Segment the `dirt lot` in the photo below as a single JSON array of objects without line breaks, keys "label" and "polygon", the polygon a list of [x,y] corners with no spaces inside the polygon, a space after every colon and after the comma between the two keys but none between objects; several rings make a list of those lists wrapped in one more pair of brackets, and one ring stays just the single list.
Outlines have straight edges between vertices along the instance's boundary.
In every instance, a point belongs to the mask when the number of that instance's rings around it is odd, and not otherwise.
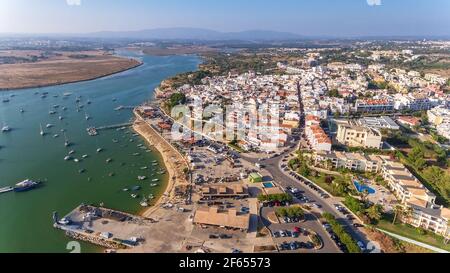
[{"label": "dirt lot", "polygon": [[[138,60],[122,58],[105,54],[103,51],[84,51],[82,52],[53,52],[45,58],[40,58],[35,62],[26,62],[0,65],[0,90],[15,89],[38,87],[62,84],[94,79],[126,70],[141,65]],[[0,54],[3,55],[27,58],[31,56],[40,56],[40,52],[2,51]]]}]

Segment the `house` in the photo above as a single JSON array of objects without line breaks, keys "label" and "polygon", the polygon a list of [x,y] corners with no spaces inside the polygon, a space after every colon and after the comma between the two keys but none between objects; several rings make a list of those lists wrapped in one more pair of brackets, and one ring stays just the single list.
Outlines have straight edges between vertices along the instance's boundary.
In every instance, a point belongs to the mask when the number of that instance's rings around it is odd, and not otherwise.
[{"label": "house", "polygon": [[397,120],[398,123],[412,127],[420,125],[421,121],[418,118],[410,116],[400,116],[402,117],[398,117]]},{"label": "house", "polygon": [[390,112],[394,111],[394,103],[392,100],[388,99],[358,99],[356,102],[355,107],[356,111],[365,113],[370,112]]},{"label": "house", "polygon": [[246,213],[240,213],[235,209],[221,210],[217,207],[201,207],[196,210],[193,220],[193,223],[199,225],[203,225],[221,227],[228,228],[239,229],[243,231],[247,231],[249,227],[250,214]]}]

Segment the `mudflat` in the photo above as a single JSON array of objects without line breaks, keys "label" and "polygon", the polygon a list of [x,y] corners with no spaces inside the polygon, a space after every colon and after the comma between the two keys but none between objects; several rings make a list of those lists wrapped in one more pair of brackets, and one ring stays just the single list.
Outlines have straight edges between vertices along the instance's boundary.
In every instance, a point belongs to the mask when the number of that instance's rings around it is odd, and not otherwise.
[{"label": "mudflat", "polygon": [[11,51],[9,52],[0,52],[0,55],[4,55],[9,54],[16,57],[20,56],[20,61],[11,63],[0,64],[0,90],[7,90],[40,87],[64,84],[95,79],[127,70],[142,65],[138,60],[114,56],[103,51],[62,52],[55,52],[43,58],[36,58],[32,61],[27,59],[31,54],[35,54],[39,56],[36,52],[29,52]]}]

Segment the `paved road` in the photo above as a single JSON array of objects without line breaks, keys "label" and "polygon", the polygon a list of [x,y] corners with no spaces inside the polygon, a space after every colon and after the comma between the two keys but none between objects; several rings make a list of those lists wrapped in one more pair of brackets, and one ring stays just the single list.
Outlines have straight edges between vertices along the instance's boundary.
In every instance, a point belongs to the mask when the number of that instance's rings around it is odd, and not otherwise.
[{"label": "paved road", "polygon": [[[316,216],[310,213],[305,214],[306,221],[299,223],[290,223],[274,224],[268,220],[268,213],[274,211],[275,208],[262,208],[261,213],[261,218],[265,226],[267,226],[271,232],[282,230],[288,230],[292,232],[295,227],[300,227],[305,228],[311,230],[315,232],[321,237],[324,244],[323,248],[319,250],[299,250],[300,252],[307,251],[305,252],[329,253],[341,253],[341,252],[334,242],[333,242],[328,234],[324,229],[318,220]],[[278,238],[274,238],[274,240],[278,245],[286,241],[288,242],[297,241],[305,241],[304,238],[285,238],[282,237]],[[305,240],[309,242],[309,239]]]}]

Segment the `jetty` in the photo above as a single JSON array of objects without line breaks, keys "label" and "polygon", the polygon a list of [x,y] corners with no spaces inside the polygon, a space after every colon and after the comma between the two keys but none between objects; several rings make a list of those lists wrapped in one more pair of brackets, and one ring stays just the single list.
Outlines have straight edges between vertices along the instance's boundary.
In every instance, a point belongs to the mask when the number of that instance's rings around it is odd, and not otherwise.
[{"label": "jetty", "polygon": [[143,242],[142,235],[142,226],[151,225],[154,221],[150,219],[107,208],[82,204],[61,219],[60,220],[56,211],[53,215],[54,228],[64,231],[67,236],[74,239],[84,241],[110,249],[124,249],[136,247]]},{"label": "jetty", "polygon": [[98,131],[105,130],[119,129],[120,128],[129,127],[133,125],[133,122],[129,122],[127,123],[123,123],[119,124],[109,125],[97,127],[90,127],[86,129],[86,130],[90,136],[96,136],[98,135]]}]

